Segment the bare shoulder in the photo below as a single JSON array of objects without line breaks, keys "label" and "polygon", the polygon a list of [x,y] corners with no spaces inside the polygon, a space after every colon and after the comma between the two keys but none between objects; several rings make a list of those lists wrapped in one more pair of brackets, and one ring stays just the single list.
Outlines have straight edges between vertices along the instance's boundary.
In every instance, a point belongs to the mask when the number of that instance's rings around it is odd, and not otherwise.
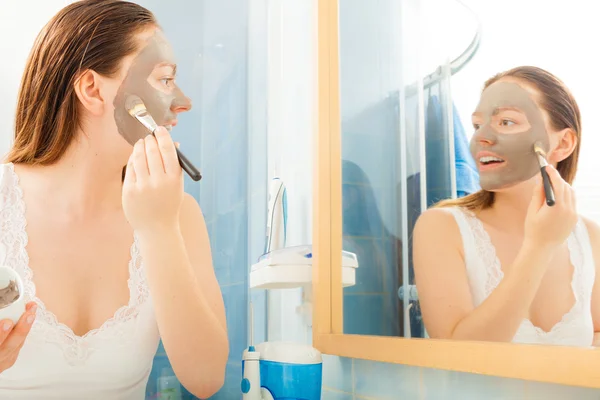
[{"label": "bare shoulder", "polygon": [[581,218],[585,225],[588,232],[588,234],[592,243],[597,243],[600,238],[600,225],[592,220],[586,217],[581,216]]},{"label": "bare shoulder", "polygon": [[427,210],[420,215],[415,226],[413,233],[413,251],[418,258],[417,253],[425,252],[428,253],[442,254],[459,253],[462,257],[462,240],[459,228],[453,214],[446,209],[442,208],[433,208]]},{"label": "bare shoulder", "polygon": [[418,220],[413,233],[413,261],[415,281],[418,291],[423,319],[431,338],[451,338],[455,327],[459,321],[471,312],[473,308],[467,272],[465,265],[459,228],[453,213],[446,208],[433,208],[422,213]]},{"label": "bare shoulder", "polygon": [[419,236],[432,237],[457,237],[459,230],[454,217],[452,213],[448,212],[448,210],[443,208],[433,208],[427,210],[420,215],[415,226],[413,236],[415,237]]}]

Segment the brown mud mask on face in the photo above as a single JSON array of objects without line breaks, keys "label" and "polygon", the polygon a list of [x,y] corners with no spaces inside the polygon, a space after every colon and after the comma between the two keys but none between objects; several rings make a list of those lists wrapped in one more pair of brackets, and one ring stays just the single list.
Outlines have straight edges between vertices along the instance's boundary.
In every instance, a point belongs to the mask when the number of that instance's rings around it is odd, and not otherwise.
[{"label": "brown mud mask on face", "polygon": [[148,135],[147,129],[129,114],[125,107],[128,96],[137,95],[144,103],[149,113],[154,119],[158,125],[165,125],[176,119],[176,114],[173,109],[190,106],[189,100],[177,86],[173,80],[167,84],[160,81],[166,78],[174,78],[174,73],[170,76],[153,76],[154,69],[165,65],[175,65],[173,52],[167,40],[161,32],[157,31],[146,43],[131,65],[120,87],[114,100],[114,116],[119,133],[132,145],[140,139]]},{"label": "brown mud mask on face", "polygon": [[[537,105],[526,90],[516,83],[504,82],[497,82],[484,90],[476,112],[481,114],[483,123],[471,139],[470,148],[472,155],[478,164],[477,153],[481,151],[488,151],[496,154],[504,160],[504,165],[485,171],[480,171],[480,184],[483,190],[494,190],[512,186],[531,178],[540,172],[540,167],[533,148],[535,142],[540,142],[544,151],[549,152],[549,139],[542,113]],[[501,108],[516,108],[524,113],[529,123],[529,129],[512,133],[501,133],[496,130],[496,123],[492,123],[492,118]]]}]

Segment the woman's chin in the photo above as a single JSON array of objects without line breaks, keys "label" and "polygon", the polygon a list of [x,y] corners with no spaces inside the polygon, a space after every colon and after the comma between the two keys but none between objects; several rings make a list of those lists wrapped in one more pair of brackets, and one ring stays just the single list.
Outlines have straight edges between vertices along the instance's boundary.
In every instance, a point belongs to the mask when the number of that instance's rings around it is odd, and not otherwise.
[{"label": "woman's chin", "polygon": [[533,177],[525,181],[522,181],[514,183],[509,183],[502,186],[487,189],[487,191],[495,193],[500,193],[505,194],[522,192],[524,190],[530,190],[535,184],[535,178],[537,177]]}]

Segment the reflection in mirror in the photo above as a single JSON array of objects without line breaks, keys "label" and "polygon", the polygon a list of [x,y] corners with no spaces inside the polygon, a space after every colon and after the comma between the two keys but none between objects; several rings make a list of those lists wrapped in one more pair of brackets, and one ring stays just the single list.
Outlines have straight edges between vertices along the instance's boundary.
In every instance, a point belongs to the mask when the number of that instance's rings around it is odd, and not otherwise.
[{"label": "reflection in mirror", "polygon": [[[475,33],[472,16],[457,3],[432,0],[417,2],[382,2],[366,7],[361,1],[340,1],[340,56],[342,135],[342,161],[343,249],[356,254],[358,263],[354,285],[345,284],[343,295],[343,333],[411,337],[424,337],[427,333],[422,321],[412,265],[412,230],[421,211],[439,200],[451,197],[455,184],[452,179],[452,108],[449,90],[449,81],[453,68],[458,68],[467,61],[459,60],[456,67],[448,61],[450,53],[455,57],[467,48]],[[448,43],[431,43],[415,39],[419,29],[440,30],[449,21],[419,18],[421,14],[436,15],[442,9],[465,24],[467,31],[447,29],[459,33]],[[473,52],[476,46],[467,51]]]},{"label": "reflection in mirror", "polygon": [[[581,129],[579,107],[567,87],[556,76],[536,67],[515,68],[486,81],[477,105],[471,109],[472,121],[462,120],[454,105],[449,80],[459,67],[454,63],[437,59],[438,73],[427,77],[420,54],[434,52],[426,46],[418,47],[406,32],[414,32],[413,24],[424,14],[412,1],[402,2],[403,14],[385,2],[367,10],[348,0],[340,3],[340,55],[342,127],[343,249],[357,255],[356,281],[343,288],[343,333],[374,335],[561,345],[584,347],[595,346],[595,331],[600,331],[600,307],[594,307],[600,288],[595,289],[595,248],[600,248],[600,230],[596,224],[578,216],[572,187],[577,167]],[[360,42],[352,36],[358,25],[363,38]],[[468,49],[477,50],[477,34]],[[379,13],[390,15],[383,24]],[[456,59],[464,64],[471,56]]]},{"label": "reflection in mirror", "polygon": [[600,321],[593,304],[595,267],[593,247],[597,245],[598,226],[578,217],[572,187],[577,166],[581,127],[579,108],[568,88],[550,72],[534,67],[518,67],[497,75],[486,82],[478,105],[473,114],[474,133],[469,146],[478,171],[481,190],[461,198],[441,202],[420,217],[414,232],[414,260],[420,302],[426,327],[431,337],[447,339],[547,344],[591,347],[594,343],[594,332]]}]

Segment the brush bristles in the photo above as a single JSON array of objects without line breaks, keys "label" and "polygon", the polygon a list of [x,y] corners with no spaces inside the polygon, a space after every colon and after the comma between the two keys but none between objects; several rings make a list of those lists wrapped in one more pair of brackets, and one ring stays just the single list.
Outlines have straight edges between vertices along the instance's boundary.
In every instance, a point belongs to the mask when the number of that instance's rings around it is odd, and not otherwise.
[{"label": "brush bristles", "polygon": [[540,155],[545,158],[546,156],[546,152],[542,149],[540,144],[539,143],[535,143],[534,146],[534,152]]},{"label": "brush bristles", "polygon": [[128,108],[127,110],[130,115],[135,117],[137,115],[143,114],[146,110],[146,106],[145,108],[144,104],[137,104],[132,108]]},{"label": "brush bristles", "polygon": [[134,95],[131,95],[126,98],[125,105],[126,110],[128,111],[130,115],[134,116],[144,112],[146,108],[143,102],[138,96]]}]

